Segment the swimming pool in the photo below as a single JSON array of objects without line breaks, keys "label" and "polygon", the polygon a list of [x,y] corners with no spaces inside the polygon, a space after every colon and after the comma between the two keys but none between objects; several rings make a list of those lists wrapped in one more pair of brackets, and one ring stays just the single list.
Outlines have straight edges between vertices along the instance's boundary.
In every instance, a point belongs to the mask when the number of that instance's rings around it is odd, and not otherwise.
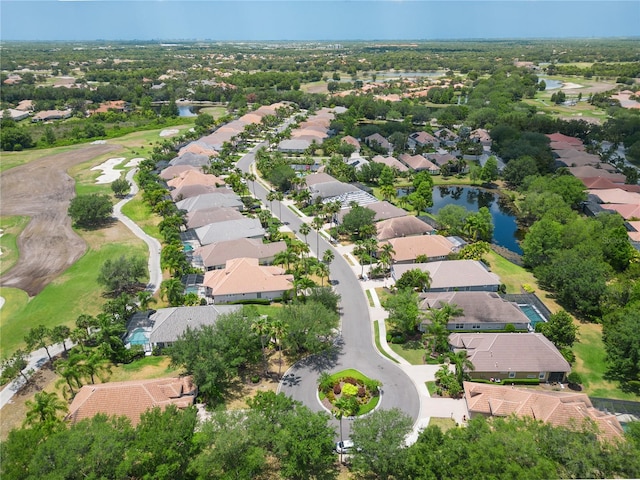
[{"label": "swimming pool", "polygon": [[538,310],[535,306],[528,304],[518,304],[518,308],[527,316],[530,321],[530,324],[533,329],[535,329],[536,324],[542,322],[546,322],[545,318]]},{"label": "swimming pool", "polygon": [[132,345],[143,345],[149,343],[149,340],[144,329],[142,328],[137,328],[128,336],[128,343]]}]

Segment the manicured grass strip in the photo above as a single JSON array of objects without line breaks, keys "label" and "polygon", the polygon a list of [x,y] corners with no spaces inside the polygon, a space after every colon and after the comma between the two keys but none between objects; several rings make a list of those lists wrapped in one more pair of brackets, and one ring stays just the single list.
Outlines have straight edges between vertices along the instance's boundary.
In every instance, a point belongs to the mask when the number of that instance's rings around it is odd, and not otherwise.
[{"label": "manicured grass strip", "polygon": [[3,231],[0,240],[0,249],[2,253],[0,257],[0,275],[6,273],[17,262],[19,255],[17,244],[17,238],[29,221],[31,217],[23,216],[13,216],[11,217],[0,217],[0,227]]},{"label": "manicured grass strip", "polygon": [[366,295],[368,299],[369,305],[370,307],[374,307],[375,306],[371,292],[368,290],[366,290]]},{"label": "manicured grass strip", "polygon": [[423,365],[424,361],[425,349],[421,347],[419,348],[415,348],[415,342],[409,342],[405,344],[389,344],[390,348],[397,354],[406,360],[413,365]]},{"label": "manicured grass strip", "polygon": [[457,423],[450,418],[430,417],[429,426],[438,426],[442,432],[446,432],[446,431],[457,427]]},{"label": "manicured grass strip", "polygon": [[158,224],[161,222],[161,217],[151,211],[151,208],[142,199],[140,194],[139,194],[123,206],[122,213],[135,222],[146,234],[155,238],[161,241],[162,237],[158,228]]},{"label": "manicured grass strip", "polygon": [[129,364],[124,364],[111,367],[111,374],[106,375],[109,382],[122,381],[127,381],[143,379],[149,379],[178,376],[182,370],[170,367],[170,358],[167,356],[149,356],[136,360]]},{"label": "manicured grass strip", "polygon": [[590,396],[608,398],[612,398],[637,401],[639,398],[631,393],[626,393],[621,391],[617,383],[605,380],[604,377],[606,370],[606,353],[602,339],[602,327],[598,324],[584,323],[586,324],[579,324],[578,342],[574,343],[573,349],[576,355],[576,361],[572,369],[581,375],[584,392]]},{"label": "manicured grass strip", "polygon": [[433,397],[436,393],[437,390],[436,383],[435,381],[426,381],[425,384],[429,393],[429,395]]},{"label": "manicured grass strip", "polygon": [[393,357],[386,352],[382,347],[380,340],[380,334],[379,321],[374,321],[374,330],[375,344],[378,351],[384,356],[395,363],[399,363],[398,360]]},{"label": "manicured grass strip", "polygon": [[43,324],[49,328],[62,324],[74,327],[76,318],[81,314],[96,315],[107,298],[102,296],[103,287],[97,283],[98,273],[104,261],[124,255],[128,256],[137,255],[147,258],[148,253],[145,245],[141,242],[134,244],[107,243],[97,250],[89,250],[86,254],[35,297],[14,310],[8,298],[0,316],[0,325],[2,333],[0,340],[0,345],[3,355],[10,355],[17,349],[24,346],[24,337],[30,328]]}]

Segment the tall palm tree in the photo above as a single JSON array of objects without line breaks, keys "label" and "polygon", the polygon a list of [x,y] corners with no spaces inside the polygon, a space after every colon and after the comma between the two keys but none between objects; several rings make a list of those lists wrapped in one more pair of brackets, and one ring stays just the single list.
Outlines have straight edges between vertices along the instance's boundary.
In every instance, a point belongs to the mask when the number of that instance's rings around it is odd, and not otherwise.
[{"label": "tall palm tree", "polygon": [[380,193],[382,196],[384,200],[390,201],[396,197],[397,196],[397,192],[394,186],[392,185],[384,185],[380,187]]},{"label": "tall palm tree", "polygon": [[316,268],[316,272],[321,278],[321,285],[323,288],[324,284],[324,282],[325,276],[328,280],[330,273],[329,266],[325,263],[319,263]]},{"label": "tall palm tree", "polygon": [[270,191],[266,196],[266,200],[270,202],[270,208],[271,212],[273,210],[272,205],[274,199],[275,201],[276,197],[276,192],[274,191]]},{"label": "tall palm tree", "polygon": [[182,304],[184,293],[184,287],[181,281],[176,278],[172,278],[162,282],[160,288],[160,293],[161,297],[169,302],[170,306],[179,306]]},{"label": "tall palm tree", "polygon": [[59,359],[55,362],[55,371],[62,377],[55,385],[65,384],[68,389],[68,393],[71,397],[75,396],[76,392],[74,389],[82,387],[80,362],[82,358],[80,355],[70,355],[67,360]]},{"label": "tall palm tree", "polygon": [[282,210],[282,202],[284,199],[284,195],[282,192],[278,191],[277,190],[275,197],[275,198],[279,203],[279,220],[282,220],[282,214],[281,216]]},{"label": "tall palm tree", "polygon": [[157,303],[157,300],[153,296],[152,292],[146,290],[138,292],[137,297],[138,304],[141,311],[147,311],[151,303]]},{"label": "tall palm tree", "polygon": [[463,382],[469,378],[468,371],[474,370],[474,364],[469,360],[468,355],[466,350],[460,350],[457,352],[449,352],[446,356],[455,367],[457,381],[462,388]]},{"label": "tall palm tree", "polygon": [[316,252],[319,252],[319,237],[320,231],[324,225],[324,220],[319,216],[315,216],[312,222],[313,227],[316,231],[317,243],[316,248]]},{"label": "tall palm tree", "polygon": [[271,322],[271,333],[275,339],[276,346],[279,352],[279,363],[278,378],[282,377],[281,376],[282,360],[282,340],[287,331],[288,326],[279,318],[274,318]]},{"label": "tall palm tree", "polygon": [[95,376],[99,376],[103,371],[110,372],[110,366],[108,360],[103,357],[97,353],[93,353],[84,359],[80,364],[80,371],[84,377],[88,376],[91,380],[91,384],[95,384]]},{"label": "tall palm tree", "polygon": [[[342,423],[343,417],[353,415],[352,408],[352,404],[345,398],[342,397],[335,401],[334,405],[333,414],[340,422],[340,441],[343,442],[344,441],[343,434],[343,425]],[[341,464],[343,459],[342,454],[342,450],[341,448],[340,457]]]},{"label": "tall palm tree", "polygon": [[54,393],[41,392],[36,393],[33,401],[28,400],[24,403],[28,408],[24,425],[36,426],[39,425],[51,425],[59,422],[58,412],[66,412],[68,409],[66,403]]},{"label": "tall palm tree", "polygon": [[322,258],[323,264],[324,262],[327,266],[330,265],[333,260],[334,260],[335,256],[334,252],[330,249],[328,249],[324,251]]},{"label": "tall palm tree", "polygon": [[251,327],[252,331],[259,335],[261,343],[263,357],[264,367],[264,371],[265,377],[268,373],[268,366],[266,354],[265,343],[264,345],[265,338],[271,331],[269,318],[265,315],[260,315],[252,321]]},{"label": "tall palm tree", "polygon": [[311,229],[311,226],[310,228],[309,224],[303,222],[300,227],[298,232],[304,236],[305,245],[306,244],[308,245],[307,239],[307,235],[310,233]]}]

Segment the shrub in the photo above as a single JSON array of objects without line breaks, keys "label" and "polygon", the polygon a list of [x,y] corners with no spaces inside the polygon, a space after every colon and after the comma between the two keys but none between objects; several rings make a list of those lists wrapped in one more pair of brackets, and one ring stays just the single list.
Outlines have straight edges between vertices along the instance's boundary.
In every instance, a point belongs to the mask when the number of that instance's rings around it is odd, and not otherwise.
[{"label": "shrub", "polygon": [[260,376],[258,375],[252,375],[250,378],[251,382],[255,384],[260,382]]},{"label": "shrub", "polygon": [[366,387],[372,394],[372,395],[376,395],[377,394],[379,390],[378,390],[381,385],[381,382],[377,380],[373,379],[368,379],[364,382]]},{"label": "shrub", "polygon": [[353,385],[358,385],[358,381],[355,378],[351,377],[346,377],[343,379],[344,383],[345,383]]},{"label": "shrub", "polygon": [[358,397],[362,398],[366,396],[366,389],[363,387],[359,387],[358,390],[358,394],[357,392]]},{"label": "shrub", "polygon": [[331,403],[333,403],[335,400],[335,396],[333,392],[334,391],[329,391],[326,395],[327,400]]},{"label": "shrub", "polygon": [[330,375],[326,372],[322,372],[319,377],[319,387],[318,387],[321,392],[326,393],[331,390],[334,384],[334,383]]},{"label": "shrub", "polygon": [[582,379],[580,375],[576,372],[571,372],[567,377],[568,382],[572,384],[580,384],[582,383]]},{"label": "shrub", "polygon": [[516,329],[514,325],[510,323],[509,323],[505,325],[504,330],[506,332],[507,332],[511,333],[516,331]]},{"label": "shrub", "polygon": [[346,396],[353,397],[357,395],[359,388],[355,385],[353,385],[348,383],[343,386],[342,390],[342,394]]},{"label": "shrub", "polygon": [[333,387],[333,392],[335,395],[339,395],[341,393],[342,389],[340,383],[336,383]]},{"label": "shrub", "polygon": [[526,293],[530,293],[530,294],[535,292],[535,288],[529,284],[522,284],[522,291],[523,289]]}]

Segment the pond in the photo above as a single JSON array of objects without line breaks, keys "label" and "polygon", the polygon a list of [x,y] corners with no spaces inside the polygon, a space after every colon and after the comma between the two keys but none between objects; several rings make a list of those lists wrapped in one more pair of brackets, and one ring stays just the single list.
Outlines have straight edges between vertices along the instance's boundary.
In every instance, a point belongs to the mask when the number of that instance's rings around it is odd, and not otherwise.
[{"label": "pond", "polygon": [[518,229],[515,216],[510,206],[503,197],[488,190],[473,187],[451,186],[441,186],[433,188],[433,206],[430,210],[434,215],[446,205],[452,204],[462,206],[471,211],[476,212],[482,207],[487,207],[492,215],[494,230],[492,242],[519,255],[523,254],[518,242],[523,233]]},{"label": "pond", "polygon": [[[444,205],[459,205],[473,212],[477,212],[482,207],[487,207],[493,220],[493,235],[492,242],[522,256],[522,250],[517,240],[522,240],[523,232],[518,227],[514,213],[509,204],[500,196],[490,191],[479,188],[454,186],[443,186],[433,188],[433,207],[429,210],[435,215]],[[397,188],[398,197],[403,197],[411,193],[412,188]]]},{"label": "pond", "polygon": [[194,107],[190,105],[179,105],[177,106],[179,114],[179,117],[192,117],[197,116],[197,111],[195,111]]},{"label": "pond", "polygon": [[559,89],[563,86],[563,82],[558,80],[546,78],[544,77],[539,77],[538,82],[543,81],[543,79],[546,85],[546,90],[550,90]]}]

